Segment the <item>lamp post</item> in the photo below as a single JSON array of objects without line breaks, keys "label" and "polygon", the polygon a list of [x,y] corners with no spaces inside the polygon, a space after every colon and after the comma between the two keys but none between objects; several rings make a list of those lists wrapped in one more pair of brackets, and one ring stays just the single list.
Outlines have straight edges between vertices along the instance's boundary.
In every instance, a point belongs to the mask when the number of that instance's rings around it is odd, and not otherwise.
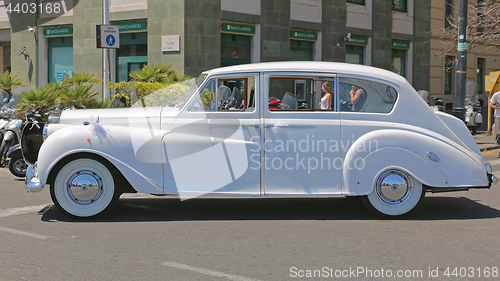
[{"label": "lamp post", "polygon": [[456,106],[454,110],[457,117],[464,121],[465,118],[464,113],[465,115],[464,103],[466,88],[466,81],[467,59],[467,15],[468,5],[467,0],[460,0],[459,5],[459,22],[458,33],[457,60],[456,99]]}]

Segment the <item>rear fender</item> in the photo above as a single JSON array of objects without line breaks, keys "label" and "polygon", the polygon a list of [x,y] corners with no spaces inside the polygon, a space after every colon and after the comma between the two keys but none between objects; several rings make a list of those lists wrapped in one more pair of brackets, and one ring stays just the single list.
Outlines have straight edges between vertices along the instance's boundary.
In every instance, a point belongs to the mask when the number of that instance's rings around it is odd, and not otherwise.
[{"label": "rear fender", "polygon": [[11,155],[15,152],[19,152],[17,153],[21,154],[21,148],[20,144],[15,144],[17,145],[12,146],[9,150],[7,154],[7,157],[11,157]]},{"label": "rear fender", "polygon": [[[376,176],[382,171],[391,168],[398,168],[406,171],[423,184],[434,187],[459,187],[488,186],[488,181],[484,166],[480,164],[474,159],[456,147],[430,136],[408,131],[389,129],[370,132],[360,137],[348,150],[345,157],[343,173],[343,193],[347,195],[363,195],[371,193]],[[427,153],[437,154],[438,161],[431,160]]]}]

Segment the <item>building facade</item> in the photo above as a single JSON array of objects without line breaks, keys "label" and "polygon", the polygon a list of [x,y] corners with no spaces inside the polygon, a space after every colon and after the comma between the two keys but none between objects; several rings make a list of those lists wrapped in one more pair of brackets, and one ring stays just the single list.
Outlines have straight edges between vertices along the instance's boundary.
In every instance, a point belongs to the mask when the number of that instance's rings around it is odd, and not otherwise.
[{"label": "building facade", "polygon": [[[437,96],[442,98],[447,110],[451,111],[456,101],[456,62],[456,53],[448,53],[447,44],[446,40],[440,39],[439,35],[436,31],[449,25],[445,18],[451,17],[458,18],[458,10],[459,0],[432,0],[431,28],[432,32],[431,49],[430,84],[430,92],[431,96]],[[485,76],[492,72],[500,70],[500,50],[497,48],[489,48],[486,46],[478,46],[468,51],[467,58],[467,79],[466,94],[480,96],[483,101],[483,115],[486,117],[488,95],[485,91]],[[480,130],[486,130],[486,118],[483,124]],[[477,4],[477,0],[469,0],[468,2],[473,5]]]},{"label": "building facade", "polygon": [[[418,90],[433,90],[429,73],[431,58],[430,48],[431,0],[405,0],[167,0],[110,0],[110,23],[120,27],[120,48],[110,51],[109,62],[112,82],[129,80],[129,72],[151,64],[171,64],[183,75],[197,76],[201,71],[217,67],[245,63],[298,60],[334,61],[370,65],[394,71],[405,77]],[[59,3],[63,4],[59,15],[36,12],[22,14],[18,30],[10,26],[7,10],[9,1],[0,1],[0,69],[9,70],[28,83],[25,88],[40,86],[57,81],[76,72],[88,72],[102,78],[103,55],[101,49],[96,48],[96,26],[102,23],[102,0],[28,0],[42,8]],[[27,55],[17,53],[25,47]]]}]

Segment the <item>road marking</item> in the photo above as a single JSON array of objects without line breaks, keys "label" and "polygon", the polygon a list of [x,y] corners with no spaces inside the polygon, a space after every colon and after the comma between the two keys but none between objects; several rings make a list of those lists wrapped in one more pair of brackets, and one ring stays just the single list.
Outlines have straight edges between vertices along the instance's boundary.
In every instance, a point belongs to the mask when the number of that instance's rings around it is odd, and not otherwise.
[{"label": "road marking", "polygon": [[29,206],[4,210],[0,210],[0,218],[5,217],[16,215],[24,214],[33,212],[37,212],[41,209],[46,207],[48,205],[46,204],[43,205]]},{"label": "road marking", "polygon": [[241,281],[259,281],[261,280],[249,278],[241,276],[229,274],[212,270],[183,264],[175,262],[166,262],[161,265],[163,265],[169,267],[186,270],[186,271],[190,271],[202,274],[216,277],[221,278],[228,280]]},{"label": "road marking", "polygon": [[46,239],[50,238],[50,237],[38,234],[22,231],[8,228],[0,227],[0,231],[8,232],[11,233],[16,234],[33,238],[42,239]]}]

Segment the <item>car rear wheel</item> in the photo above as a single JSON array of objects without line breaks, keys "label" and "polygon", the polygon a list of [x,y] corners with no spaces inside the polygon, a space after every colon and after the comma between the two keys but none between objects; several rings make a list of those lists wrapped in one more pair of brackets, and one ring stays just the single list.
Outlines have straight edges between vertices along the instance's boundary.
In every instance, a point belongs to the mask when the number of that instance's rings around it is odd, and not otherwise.
[{"label": "car rear wheel", "polygon": [[391,216],[398,216],[406,214],[414,209],[422,200],[425,194],[425,190],[422,184],[406,172],[398,169],[391,169],[385,171],[378,176],[372,193],[363,197],[363,203],[369,210],[378,215]]},{"label": "car rear wheel", "polygon": [[58,172],[50,188],[52,200],[57,207],[65,213],[75,217],[86,218],[104,214],[110,211],[118,201],[120,194],[119,177],[115,175],[118,173],[97,160],[84,158],[80,158],[67,163]]}]

